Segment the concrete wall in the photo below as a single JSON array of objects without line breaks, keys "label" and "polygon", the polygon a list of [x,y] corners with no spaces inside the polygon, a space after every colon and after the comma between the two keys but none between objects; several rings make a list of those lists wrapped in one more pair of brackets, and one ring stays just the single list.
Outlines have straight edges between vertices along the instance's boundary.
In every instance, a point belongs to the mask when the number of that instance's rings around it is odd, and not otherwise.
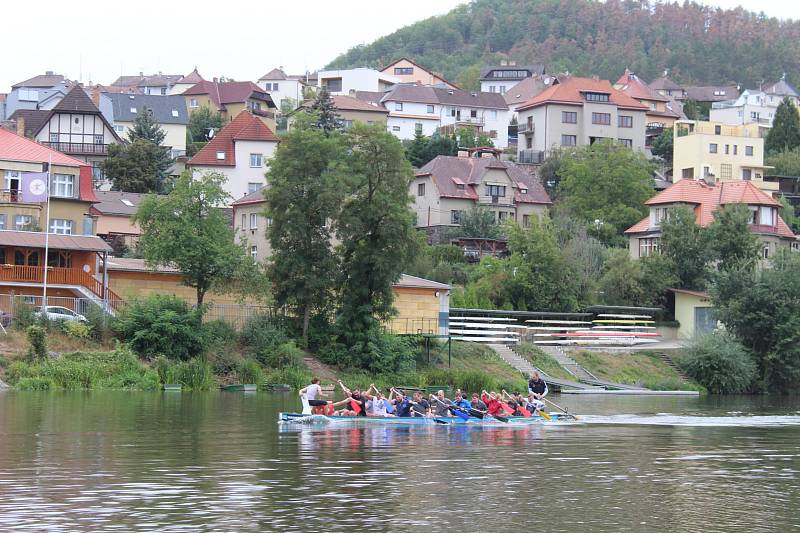
[{"label": "concrete wall", "polygon": [[706,297],[702,297],[683,293],[675,293],[675,318],[680,324],[677,335],[678,339],[690,339],[694,337],[695,333],[695,308],[701,307],[708,308],[712,307],[710,300]]}]

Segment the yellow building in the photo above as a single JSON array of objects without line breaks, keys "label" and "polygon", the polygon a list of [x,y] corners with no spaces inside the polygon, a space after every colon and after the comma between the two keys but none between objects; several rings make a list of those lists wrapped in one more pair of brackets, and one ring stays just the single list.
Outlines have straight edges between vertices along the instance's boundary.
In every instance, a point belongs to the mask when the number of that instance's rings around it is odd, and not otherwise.
[{"label": "yellow building", "polygon": [[412,60],[405,58],[401,58],[390,64],[380,71],[383,73],[395,76],[400,79],[400,83],[412,83],[422,85],[442,85],[452,89],[458,89],[458,87],[447,81],[444,77],[439,74],[420,66]]},{"label": "yellow building", "polygon": [[693,338],[699,334],[705,334],[713,332],[717,326],[717,322],[711,302],[708,294],[704,292],[679,289],[671,289],[675,296],[675,318],[679,323],[678,338],[684,340]]},{"label": "yellow building", "polygon": [[760,189],[768,193],[778,192],[778,183],[764,181],[765,172],[769,167],[764,166],[764,138],[767,130],[755,123],[732,125],[703,121],[680,120],[675,122],[674,129],[673,156],[673,183],[685,179],[703,179],[712,178],[716,181],[750,181]]},{"label": "yellow building", "polygon": [[276,116],[277,108],[269,93],[250,81],[240,82],[229,81],[220,82],[215,79],[211,81],[201,81],[189,89],[183,92],[189,114],[203,107],[207,107],[213,112],[220,112],[225,122],[229,122],[246,109],[262,120],[272,131],[276,131]]}]

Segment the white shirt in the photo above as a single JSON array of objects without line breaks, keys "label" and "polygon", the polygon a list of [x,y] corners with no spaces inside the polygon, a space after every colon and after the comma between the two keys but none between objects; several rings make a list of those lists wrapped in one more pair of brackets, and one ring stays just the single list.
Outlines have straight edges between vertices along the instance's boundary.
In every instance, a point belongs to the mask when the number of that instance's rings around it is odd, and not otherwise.
[{"label": "white shirt", "polygon": [[310,384],[306,389],[306,396],[308,400],[316,400],[317,396],[321,394],[321,388],[319,384]]},{"label": "white shirt", "polygon": [[375,398],[370,401],[371,407],[372,408],[367,410],[371,412],[376,416],[386,416],[386,405],[384,400]]}]

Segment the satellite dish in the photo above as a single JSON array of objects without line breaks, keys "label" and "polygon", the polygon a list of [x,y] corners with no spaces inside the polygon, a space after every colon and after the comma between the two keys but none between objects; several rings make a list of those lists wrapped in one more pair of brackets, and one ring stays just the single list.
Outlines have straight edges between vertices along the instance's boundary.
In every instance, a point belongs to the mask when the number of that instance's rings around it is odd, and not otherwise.
[{"label": "satellite dish", "polygon": [[209,128],[208,131],[207,137],[209,140],[213,138],[215,134],[215,129],[213,128]]},{"label": "satellite dish", "polygon": [[547,77],[545,77],[543,81],[545,85],[549,85],[551,82],[552,81],[551,78]]}]

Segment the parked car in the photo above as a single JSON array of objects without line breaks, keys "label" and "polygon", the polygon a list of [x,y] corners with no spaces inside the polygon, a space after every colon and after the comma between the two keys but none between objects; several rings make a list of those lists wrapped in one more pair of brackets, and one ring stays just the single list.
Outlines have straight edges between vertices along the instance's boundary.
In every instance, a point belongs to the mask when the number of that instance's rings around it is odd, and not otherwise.
[{"label": "parked car", "polygon": [[[47,306],[45,311],[47,320],[59,321],[63,320],[72,321],[88,322],[84,316],[65,307],[57,306]],[[38,307],[34,314],[38,318],[42,316],[42,308]]]}]

